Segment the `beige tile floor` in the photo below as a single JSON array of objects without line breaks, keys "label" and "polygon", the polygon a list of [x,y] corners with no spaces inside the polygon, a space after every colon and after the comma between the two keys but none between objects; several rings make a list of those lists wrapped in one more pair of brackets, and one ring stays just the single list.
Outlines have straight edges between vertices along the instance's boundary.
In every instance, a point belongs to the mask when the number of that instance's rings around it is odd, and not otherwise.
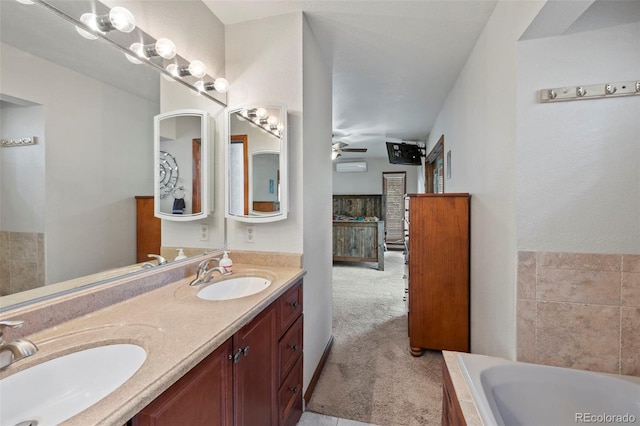
[{"label": "beige tile floor", "polygon": [[338,418],[315,413],[307,411],[308,412],[304,412],[300,420],[297,424],[297,426],[376,426],[369,423],[365,423],[353,420]]}]

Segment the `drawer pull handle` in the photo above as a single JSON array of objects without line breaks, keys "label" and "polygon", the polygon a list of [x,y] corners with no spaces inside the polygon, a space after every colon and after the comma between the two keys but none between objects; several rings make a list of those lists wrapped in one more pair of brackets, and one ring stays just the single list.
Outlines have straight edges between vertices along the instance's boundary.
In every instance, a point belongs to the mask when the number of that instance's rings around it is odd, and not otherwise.
[{"label": "drawer pull handle", "polygon": [[294,309],[298,307],[298,305],[299,305],[297,301],[293,301],[295,302],[291,302],[290,305],[293,309],[294,307]]},{"label": "drawer pull handle", "polygon": [[240,352],[241,350],[244,356],[248,356],[249,350],[249,346],[247,346],[241,349],[239,349]]},{"label": "drawer pull handle", "polygon": [[295,387],[290,387],[289,390],[293,393],[297,393],[297,386]]},{"label": "drawer pull handle", "polygon": [[298,345],[296,344],[292,344],[294,345],[290,345],[290,347],[293,351],[297,351],[298,347]]}]

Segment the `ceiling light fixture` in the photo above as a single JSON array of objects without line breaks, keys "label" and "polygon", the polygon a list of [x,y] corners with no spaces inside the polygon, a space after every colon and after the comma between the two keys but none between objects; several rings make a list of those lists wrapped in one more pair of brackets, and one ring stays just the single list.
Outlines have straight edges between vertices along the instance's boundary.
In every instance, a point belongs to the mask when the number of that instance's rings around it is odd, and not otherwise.
[{"label": "ceiling light fixture", "polygon": [[[110,10],[108,14],[100,15],[99,16],[93,13],[85,13],[80,16],[80,21],[95,32],[104,34],[115,29],[125,33],[131,32],[135,27],[135,19],[132,13],[124,7],[115,7]],[[88,39],[92,40],[97,39],[96,35],[78,27],[75,27],[79,34]]]}]

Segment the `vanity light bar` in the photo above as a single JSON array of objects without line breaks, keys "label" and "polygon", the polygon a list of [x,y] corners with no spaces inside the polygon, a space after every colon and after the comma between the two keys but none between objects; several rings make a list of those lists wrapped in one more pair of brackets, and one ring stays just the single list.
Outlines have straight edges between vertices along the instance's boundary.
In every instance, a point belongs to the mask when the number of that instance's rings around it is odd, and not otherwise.
[{"label": "vanity light bar", "polygon": [[0,146],[5,147],[25,146],[37,144],[37,137],[27,137],[15,139],[0,139]]},{"label": "vanity light bar", "polygon": [[544,89],[540,90],[539,95],[539,99],[540,103],[554,102],[587,99],[615,97],[635,95],[640,95],[640,80],[629,81],[613,83],[586,85]]},{"label": "vanity light bar", "polygon": [[[162,63],[156,63],[145,56],[145,53],[152,53],[150,49],[145,50],[146,45],[136,46],[134,51],[130,46],[132,40],[154,40],[154,44],[158,42],[138,27],[134,27],[130,31],[128,26],[125,25],[121,31],[121,35],[125,34],[129,34],[130,42],[123,44],[115,41],[106,34],[91,27],[68,13],[57,6],[52,4],[50,0],[30,0],[35,4],[44,8],[82,30],[88,34],[102,39],[115,48],[125,54],[132,63],[143,62],[154,68],[163,75],[184,86],[201,94],[216,103],[224,107],[227,106],[227,98],[225,92],[221,92],[217,90],[216,97],[206,91],[199,92],[194,86],[194,84],[168,71]],[[181,63],[187,62],[186,70],[190,68],[188,66],[195,62],[197,63],[189,70],[191,76],[200,75],[206,77],[206,70],[199,69],[198,61],[188,62],[177,53],[163,52],[164,56],[159,54],[158,57],[165,59],[166,56],[172,56],[173,65],[179,68]],[[170,51],[175,46],[171,43],[166,43],[163,47]],[[158,50],[158,45],[153,45],[156,50]]]},{"label": "vanity light bar", "polygon": [[247,121],[264,131],[274,136],[279,139],[282,137],[283,126],[278,121],[276,117],[273,117],[273,121],[269,122],[270,117],[267,114],[266,109],[260,107],[256,108],[250,108],[244,109],[241,113],[236,116]]}]

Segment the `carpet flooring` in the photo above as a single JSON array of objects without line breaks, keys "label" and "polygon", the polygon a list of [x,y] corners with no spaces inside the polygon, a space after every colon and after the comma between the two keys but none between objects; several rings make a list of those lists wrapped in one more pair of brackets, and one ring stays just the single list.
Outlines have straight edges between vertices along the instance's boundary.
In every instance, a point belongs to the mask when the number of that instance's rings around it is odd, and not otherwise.
[{"label": "carpet flooring", "polygon": [[384,426],[440,425],[441,421],[442,389],[442,354],[438,351],[426,351],[422,357],[412,357],[409,352],[404,295],[404,259],[401,251],[387,251],[385,255],[385,271],[375,270],[375,264],[361,263],[335,263],[333,269],[333,327],[334,343],[326,364],[310,401],[306,409],[317,413]]}]

